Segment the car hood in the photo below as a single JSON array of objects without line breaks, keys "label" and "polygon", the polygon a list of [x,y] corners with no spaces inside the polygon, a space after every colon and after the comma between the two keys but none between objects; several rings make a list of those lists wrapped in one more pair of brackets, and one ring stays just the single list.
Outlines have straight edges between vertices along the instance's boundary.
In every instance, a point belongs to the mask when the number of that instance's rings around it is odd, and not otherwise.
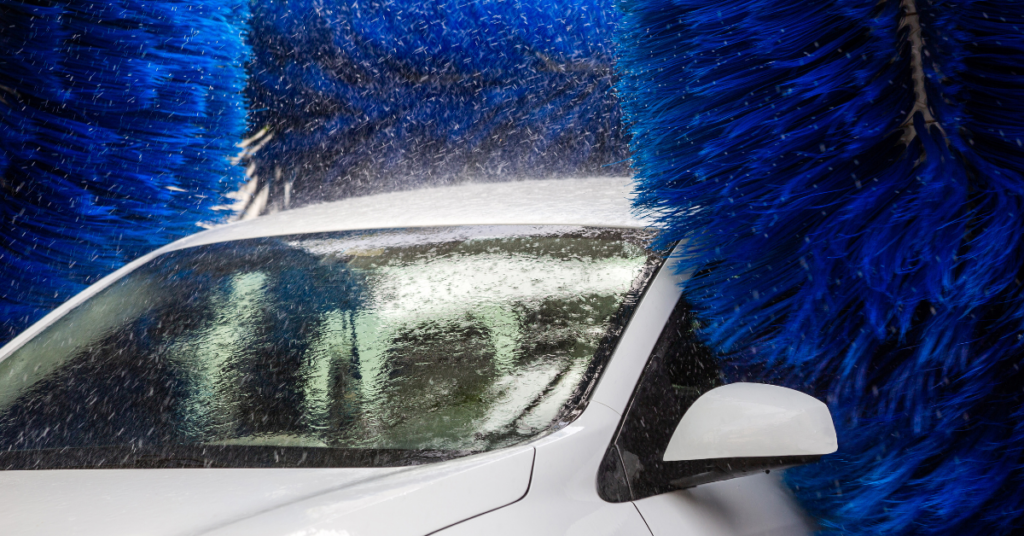
[{"label": "car hood", "polygon": [[423,535],[519,500],[529,488],[534,456],[533,447],[519,447],[434,464],[403,468],[355,469],[169,469],[0,471],[0,533],[29,536],[62,534],[88,536],[156,536],[212,534],[227,536],[232,534],[298,536]]}]

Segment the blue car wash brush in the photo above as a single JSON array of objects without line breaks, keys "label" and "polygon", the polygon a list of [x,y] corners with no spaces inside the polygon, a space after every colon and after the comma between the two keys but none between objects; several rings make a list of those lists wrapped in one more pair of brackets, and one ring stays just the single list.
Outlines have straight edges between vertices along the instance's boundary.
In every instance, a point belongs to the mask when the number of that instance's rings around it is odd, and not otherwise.
[{"label": "blue car wash brush", "polygon": [[627,146],[620,127],[620,109],[613,91],[614,25],[618,17],[614,0],[493,1],[489,0],[400,0],[388,2],[352,2],[345,0],[264,0],[253,4],[253,58],[249,88],[254,131],[262,132],[259,148],[250,155],[254,172],[268,192],[270,210],[356,195],[455,182],[594,175],[626,175]]},{"label": "blue car wash brush", "polygon": [[100,2],[69,0],[43,2],[0,0],[0,148],[0,343],[6,340],[96,279],[128,261],[197,229],[197,223],[222,220],[224,194],[238,188],[242,172],[229,161],[246,129],[244,90],[248,2],[240,0],[162,1],[113,0]]},{"label": "blue car wash brush", "polygon": [[803,504],[818,518],[823,535],[1010,535],[1024,525],[1024,373],[1020,366],[1024,347],[1024,3],[967,0],[795,1],[624,0],[619,45],[620,93],[634,153],[640,209],[657,216],[664,227],[663,242],[684,240],[683,267],[699,274],[685,285],[704,322],[703,337],[722,355],[734,380],[781,382],[827,399],[839,433],[840,451],[817,464],[789,470],[787,480]]}]

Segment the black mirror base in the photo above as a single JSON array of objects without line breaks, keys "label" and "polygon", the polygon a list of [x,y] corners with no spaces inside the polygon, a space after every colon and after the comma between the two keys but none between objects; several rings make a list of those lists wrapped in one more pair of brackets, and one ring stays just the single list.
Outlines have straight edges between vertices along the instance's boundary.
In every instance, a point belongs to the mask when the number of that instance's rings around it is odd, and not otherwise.
[{"label": "black mirror base", "polygon": [[821,456],[784,456],[779,457],[722,458],[681,462],[666,462],[670,463],[681,463],[690,464],[694,473],[690,475],[670,480],[669,484],[678,489],[683,489],[714,482],[736,478],[762,472],[767,472],[815,462]]}]

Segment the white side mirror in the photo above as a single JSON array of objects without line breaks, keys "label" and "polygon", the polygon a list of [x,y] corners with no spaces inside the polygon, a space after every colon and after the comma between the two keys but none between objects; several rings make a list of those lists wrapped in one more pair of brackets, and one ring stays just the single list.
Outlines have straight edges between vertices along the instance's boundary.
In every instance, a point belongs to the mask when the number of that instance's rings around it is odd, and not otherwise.
[{"label": "white side mirror", "polygon": [[825,405],[813,397],[791,389],[770,385],[750,383],[734,383],[712,389],[696,400],[681,419],[670,440],[664,455],[664,461],[753,458],[815,457],[835,452],[838,448],[835,430],[829,411]]}]

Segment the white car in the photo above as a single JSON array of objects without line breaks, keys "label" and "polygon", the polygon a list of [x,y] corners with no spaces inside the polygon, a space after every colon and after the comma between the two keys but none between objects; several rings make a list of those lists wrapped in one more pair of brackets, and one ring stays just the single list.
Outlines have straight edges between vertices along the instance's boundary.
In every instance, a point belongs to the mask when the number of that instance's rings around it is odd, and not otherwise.
[{"label": "white car", "polygon": [[280,536],[447,535],[795,535],[814,530],[771,470],[814,460],[837,446],[826,406],[806,395],[778,387],[740,383],[723,386],[714,358],[694,337],[692,315],[680,291],[681,276],[647,245],[654,232],[630,212],[627,179],[575,179],[453,186],[356,198],[283,212],[198,233],[145,256],[95,284],[0,349],[0,535],[273,535]]}]

